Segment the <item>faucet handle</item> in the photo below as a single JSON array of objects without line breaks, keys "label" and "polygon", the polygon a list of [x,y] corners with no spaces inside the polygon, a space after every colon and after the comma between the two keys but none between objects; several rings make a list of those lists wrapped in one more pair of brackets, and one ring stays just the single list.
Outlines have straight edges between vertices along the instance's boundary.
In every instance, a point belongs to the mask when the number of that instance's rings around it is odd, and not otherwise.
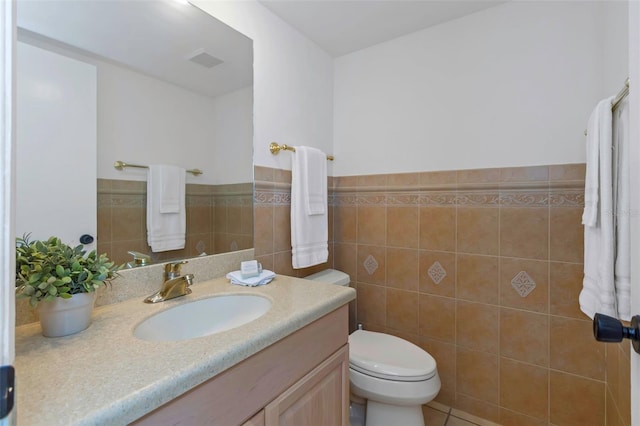
[{"label": "faucet handle", "polygon": [[188,261],[179,261],[175,262],[170,262],[166,264],[165,265],[165,275],[169,278],[174,278],[180,276],[181,269],[182,265],[188,263]]}]

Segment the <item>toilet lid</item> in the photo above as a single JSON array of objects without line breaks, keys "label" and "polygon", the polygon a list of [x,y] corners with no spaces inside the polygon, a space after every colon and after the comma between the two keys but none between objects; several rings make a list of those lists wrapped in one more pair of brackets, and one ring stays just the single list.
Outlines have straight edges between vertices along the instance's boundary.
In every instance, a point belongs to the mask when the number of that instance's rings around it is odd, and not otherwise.
[{"label": "toilet lid", "polygon": [[361,330],[357,330],[349,336],[350,360],[350,367],[364,374],[389,380],[404,381],[415,381],[426,380],[436,375],[436,363],[433,357],[419,347],[407,341],[391,335]]}]

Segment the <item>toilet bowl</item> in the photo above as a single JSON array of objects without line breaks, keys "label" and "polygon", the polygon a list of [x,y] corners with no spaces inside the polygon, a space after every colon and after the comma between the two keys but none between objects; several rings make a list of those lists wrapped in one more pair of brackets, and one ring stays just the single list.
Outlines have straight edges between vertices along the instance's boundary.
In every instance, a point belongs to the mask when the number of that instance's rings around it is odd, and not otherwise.
[{"label": "toilet bowl", "polygon": [[[366,399],[366,426],[400,425],[407,426],[425,426],[421,406],[430,401],[438,394],[441,384],[437,370],[436,362],[431,355],[419,347],[403,339],[387,334],[361,330],[357,330],[349,336],[350,363],[349,374],[352,395]],[[326,270],[305,278],[334,284],[349,285],[349,275],[336,270]]]}]

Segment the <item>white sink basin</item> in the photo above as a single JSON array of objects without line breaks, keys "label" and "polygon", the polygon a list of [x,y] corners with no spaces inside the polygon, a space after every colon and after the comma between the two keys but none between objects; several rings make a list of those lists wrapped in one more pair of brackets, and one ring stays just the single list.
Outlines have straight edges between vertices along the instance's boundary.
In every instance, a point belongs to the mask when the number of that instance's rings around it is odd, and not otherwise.
[{"label": "white sink basin", "polygon": [[221,295],[182,304],[152,316],[140,323],[134,330],[134,335],[138,338],[151,341],[174,341],[185,340],[209,335],[232,329],[250,322],[264,315],[271,308],[271,301],[263,297],[255,295]]}]

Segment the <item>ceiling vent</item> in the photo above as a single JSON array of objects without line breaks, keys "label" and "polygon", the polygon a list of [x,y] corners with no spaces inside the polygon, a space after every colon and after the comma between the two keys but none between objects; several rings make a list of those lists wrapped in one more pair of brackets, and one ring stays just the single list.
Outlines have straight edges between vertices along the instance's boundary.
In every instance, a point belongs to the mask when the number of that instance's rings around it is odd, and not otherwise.
[{"label": "ceiling vent", "polygon": [[205,67],[207,68],[211,68],[222,63],[225,62],[213,56],[208,53],[202,48],[191,53],[187,58],[190,61]]}]

